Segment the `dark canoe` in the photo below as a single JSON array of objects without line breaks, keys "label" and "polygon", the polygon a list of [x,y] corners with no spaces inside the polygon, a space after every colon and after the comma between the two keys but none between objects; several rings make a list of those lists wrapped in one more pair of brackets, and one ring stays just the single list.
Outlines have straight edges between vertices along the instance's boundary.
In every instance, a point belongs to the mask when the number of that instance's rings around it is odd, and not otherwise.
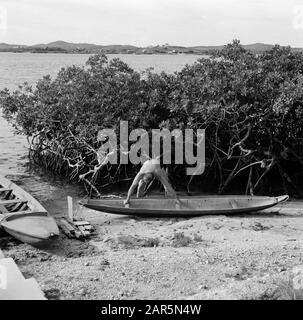
[{"label": "dark canoe", "polygon": [[124,199],[97,199],[81,200],[80,204],[88,208],[99,211],[109,213],[123,215],[131,215],[148,217],[189,217],[207,215],[223,215],[255,212],[269,208],[288,200],[288,195],[278,196],[280,197],[250,196],[206,196],[184,197],[180,197],[181,206],[177,209],[175,199],[155,198],[147,198],[131,199],[129,208],[126,208],[123,203]]},{"label": "dark canoe", "polygon": [[38,245],[43,244],[48,241],[59,235],[58,227],[54,219],[50,216],[46,210],[37,200],[24,190],[9,180],[1,176],[0,177],[0,227],[8,233],[20,241],[34,245]]}]

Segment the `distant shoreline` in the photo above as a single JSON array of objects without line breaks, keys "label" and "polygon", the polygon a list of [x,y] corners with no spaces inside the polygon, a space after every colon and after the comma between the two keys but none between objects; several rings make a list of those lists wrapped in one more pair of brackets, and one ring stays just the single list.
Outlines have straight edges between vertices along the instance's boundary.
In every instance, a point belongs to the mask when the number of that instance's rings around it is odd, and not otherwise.
[{"label": "distant shoreline", "polygon": [[[179,55],[199,55],[203,56],[211,54],[209,53],[211,52],[191,53],[178,53],[174,54],[166,53],[157,53],[159,52],[153,53],[132,53],[118,52],[112,53],[114,52],[104,52],[102,53],[108,54],[112,54],[119,55],[117,54],[126,55],[142,55],[146,56],[151,55],[166,55],[170,56],[170,55],[174,56]],[[102,52],[103,51],[95,52],[69,52],[55,51],[57,52],[51,51],[36,52],[26,51],[8,51],[0,50],[0,53],[11,53],[20,54],[24,53],[35,54],[92,54],[90,55],[95,54]]]},{"label": "distant shoreline", "polygon": [[[172,45],[167,44],[143,47],[139,47],[131,45],[100,45],[85,43],[71,43],[63,41],[56,41],[47,44],[27,45],[0,43],[0,52],[5,52],[22,53],[26,52],[33,53],[55,53],[78,54],[94,54],[98,53],[111,54],[125,54],[148,55],[160,54],[175,55],[179,54],[196,55],[205,55],[220,51],[225,47],[224,45],[208,46],[193,46],[189,47]],[[254,53],[262,53],[271,50],[275,45],[271,44],[257,43],[252,44],[242,45],[243,48]],[[303,52],[303,48],[290,48],[296,52]]]}]

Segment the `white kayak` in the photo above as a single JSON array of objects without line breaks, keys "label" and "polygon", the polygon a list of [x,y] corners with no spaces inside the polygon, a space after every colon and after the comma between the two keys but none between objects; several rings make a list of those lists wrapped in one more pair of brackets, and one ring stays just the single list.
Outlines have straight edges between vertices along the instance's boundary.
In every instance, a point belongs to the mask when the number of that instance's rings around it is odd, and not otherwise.
[{"label": "white kayak", "polygon": [[49,241],[50,240],[59,235],[59,230],[55,220],[51,217],[49,215],[45,208],[33,197],[21,188],[9,180],[1,176],[0,177],[0,227],[4,229],[9,234],[21,241],[33,245],[39,245]]},{"label": "white kayak", "polygon": [[245,213],[260,211],[272,207],[289,199],[289,195],[285,195],[277,197],[255,196],[244,196],[230,195],[228,196],[202,196],[180,197],[180,206],[176,205],[176,201],[173,199],[161,198],[145,198],[131,199],[129,207],[125,207],[123,203],[124,199],[95,199],[81,200],[80,204],[88,208],[99,211],[113,214],[158,217],[186,217],[208,215],[222,215]]}]

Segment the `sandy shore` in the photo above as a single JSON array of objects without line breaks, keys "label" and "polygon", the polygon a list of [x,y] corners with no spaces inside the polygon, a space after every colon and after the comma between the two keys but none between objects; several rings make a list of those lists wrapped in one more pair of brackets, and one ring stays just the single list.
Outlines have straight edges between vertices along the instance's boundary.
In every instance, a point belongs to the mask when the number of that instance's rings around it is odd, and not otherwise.
[{"label": "sandy shore", "polygon": [[[210,216],[188,219],[143,219],[99,213],[88,209],[81,209],[77,212],[96,227],[96,234],[88,241],[84,242],[68,239],[62,236],[46,248],[37,249],[18,242],[9,237],[0,237],[0,244],[5,256],[14,258],[26,278],[35,277],[49,299],[219,299],[292,299],[288,276],[293,266],[303,264],[303,202],[291,201],[271,212],[250,215],[234,216]],[[64,213],[59,206],[53,208],[52,214]]]}]

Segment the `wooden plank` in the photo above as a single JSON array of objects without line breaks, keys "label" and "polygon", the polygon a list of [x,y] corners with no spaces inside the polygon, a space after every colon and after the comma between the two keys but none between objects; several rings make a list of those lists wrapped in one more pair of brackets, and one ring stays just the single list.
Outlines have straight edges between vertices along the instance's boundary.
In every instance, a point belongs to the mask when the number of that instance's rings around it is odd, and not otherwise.
[{"label": "wooden plank", "polygon": [[13,190],[10,188],[0,188],[0,192],[11,191]]},{"label": "wooden plank", "polygon": [[20,187],[12,182],[1,175],[0,176],[0,183],[1,187],[5,188],[9,188],[13,190],[14,195],[21,199],[22,199],[26,200],[28,205],[32,211],[41,212],[47,212],[45,208],[32,196]]},{"label": "wooden plank", "polygon": [[68,204],[68,216],[71,222],[72,220],[73,222],[73,201],[72,197],[68,196],[67,198]]},{"label": "wooden plank", "polygon": [[71,238],[75,236],[75,230],[68,222],[65,218],[62,218],[58,220],[58,225],[59,227],[67,237]]},{"label": "wooden plank", "polygon": [[83,220],[79,221],[73,221],[73,224],[77,226],[86,226],[86,225],[90,226],[90,223],[86,221],[81,221]]},{"label": "wooden plank", "polygon": [[84,237],[86,237],[90,235],[91,233],[89,231],[85,230],[86,229],[82,226],[79,226],[78,228],[80,232],[81,232]]},{"label": "wooden plank", "polygon": [[24,203],[24,204],[28,202],[29,201],[23,200],[17,199],[19,200],[0,200],[0,205],[15,204],[20,203]]},{"label": "wooden plank", "polygon": [[[6,218],[12,216],[21,215],[30,213],[34,213],[33,212],[29,210],[24,210],[26,211],[11,212],[10,212],[6,214],[5,215]],[[1,221],[1,217],[0,219]]]},{"label": "wooden plank", "polygon": [[3,206],[5,205],[1,205],[0,203],[0,211],[2,214],[9,213],[9,211]]},{"label": "wooden plank", "polygon": [[66,218],[61,218],[59,219],[58,220],[58,224],[61,229],[65,235],[66,235],[70,238],[73,238],[82,239],[86,237],[91,235],[94,230],[94,229],[88,222],[84,221],[76,221],[78,222],[77,226],[75,222],[71,222]]},{"label": "wooden plank", "polygon": [[60,224],[64,225],[66,229],[70,231],[71,232],[75,231],[75,228],[65,219],[63,218],[59,220]]}]

